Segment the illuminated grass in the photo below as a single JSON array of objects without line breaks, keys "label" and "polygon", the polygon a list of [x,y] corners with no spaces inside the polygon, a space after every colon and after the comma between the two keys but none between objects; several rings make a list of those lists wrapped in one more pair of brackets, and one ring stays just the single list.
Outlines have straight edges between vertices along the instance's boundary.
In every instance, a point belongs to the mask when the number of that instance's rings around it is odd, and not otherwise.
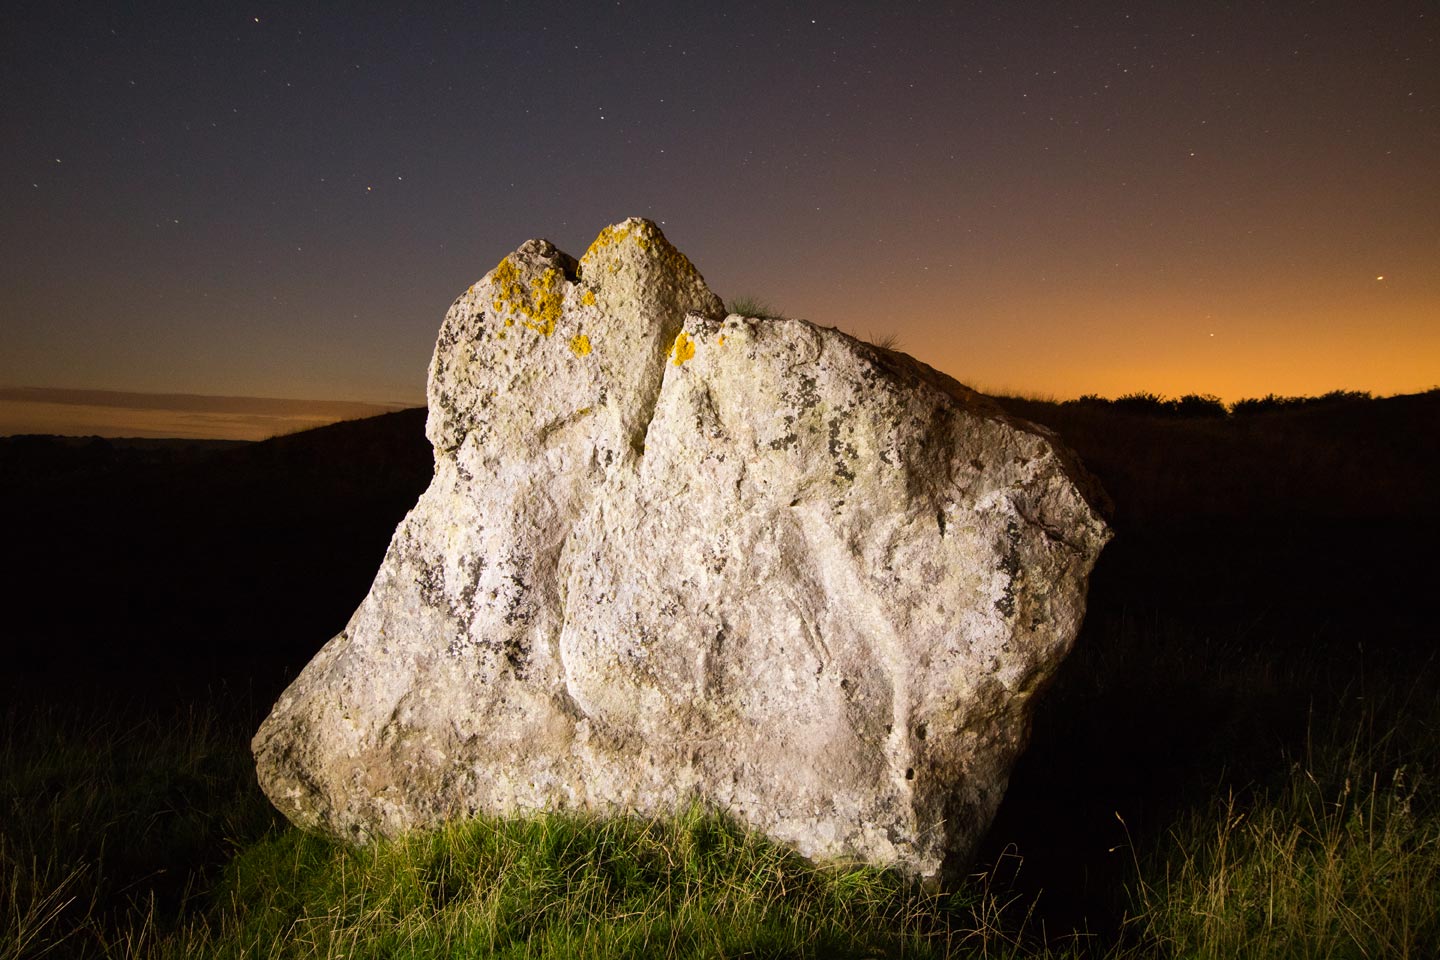
[{"label": "illuminated grass", "polygon": [[792,956],[941,955],[947,937],[942,898],[916,891],[891,874],[871,869],[836,870],[813,867],[783,849],[718,817],[694,811],[665,822],[550,816],[520,820],[483,819],[356,850],[290,831],[249,848],[232,864],[216,918],[215,956],[511,956],[515,957]]}]

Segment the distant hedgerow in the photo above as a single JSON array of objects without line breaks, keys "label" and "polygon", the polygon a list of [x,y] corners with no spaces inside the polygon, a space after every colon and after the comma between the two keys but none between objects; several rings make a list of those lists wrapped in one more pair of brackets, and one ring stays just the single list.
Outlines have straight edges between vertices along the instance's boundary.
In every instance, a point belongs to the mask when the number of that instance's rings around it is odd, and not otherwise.
[{"label": "distant hedgerow", "polygon": [[1236,415],[1248,415],[1300,408],[1308,406],[1323,405],[1371,400],[1373,396],[1367,391],[1357,391],[1335,390],[1316,397],[1292,396],[1282,396],[1271,393],[1261,398],[1248,398],[1237,401],[1231,408],[1231,412]]},{"label": "distant hedgerow", "polygon": [[1152,392],[1137,392],[1123,395],[1113,400],[1094,394],[1086,394],[1064,404],[1108,409],[1132,415],[1180,419],[1223,418],[1233,415],[1241,416],[1314,406],[1371,400],[1369,392],[1336,390],[1317,397],[1282,396],[1270,394],[1262,398],[1248,398],[1237,401],[1228,407],[1219,397],[1211,394],[1187,394],[1177,398],[1168,398]]}]

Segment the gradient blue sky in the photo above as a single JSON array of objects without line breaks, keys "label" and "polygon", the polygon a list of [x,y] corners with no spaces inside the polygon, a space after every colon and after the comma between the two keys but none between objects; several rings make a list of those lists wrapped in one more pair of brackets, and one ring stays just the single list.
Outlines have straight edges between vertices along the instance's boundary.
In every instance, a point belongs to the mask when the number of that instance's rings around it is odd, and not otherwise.
[{"label": "gradient blue sky", "polygon": [[723,298],[754,294],[783,312],[864,335],[898,334],[902,349],[978,387],[1067,396],[1147,390],[1245,396],[1360,388],[1390,394],[1440,383],[1440,10],[1432,3],[1323,4],[829,3],[626,3],[436,3],[415,14],[384,4],[8,4],[0,24],[4,143],[0,166],[0,385],[420,403],[432,340],[449,302],[525,239],[542,235],[578,255],[602,226],[634,214],[656,219]]}]

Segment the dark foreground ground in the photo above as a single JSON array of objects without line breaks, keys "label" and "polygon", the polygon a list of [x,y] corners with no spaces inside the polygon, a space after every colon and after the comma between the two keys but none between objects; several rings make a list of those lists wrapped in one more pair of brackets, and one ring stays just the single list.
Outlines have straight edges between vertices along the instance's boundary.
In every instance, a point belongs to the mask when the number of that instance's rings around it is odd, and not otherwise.
[{"label": "dark foreground ground", "polygon": [[[1225,418],[1146,415],[1104,405],[1002,400],[1010,413],[1051,426],[1075,449],[1114,499],[1116,536],[1095,569],[1086,624],[1073,655],[1038,708],[1033,734],[982,859],[1018,897],[1038,898],[1038,917],[1050,929],[1084,928],[1105,935],[1122,921],[1124,860],[1199,803],[1268,787],[1303,760],[1318,730],[1364,717],[1366,702],[1434,702],[1440,686],[1432,605],[1440,572],[1440,392],[1378,400],[1353,399]],[[423,409],[341,424],[256,444],[0,437],[0,592],[6,660],[0,685],[13,724],[41,710],[61,713],[114,703],[129,714],[158,716],[188,703],[221,702],[240,714],[237,729],[253,729],[280,690],[348,617],[365,593],[392,531],[431,476]],[[1440,734],[1422,709],[1408,727],[1391,706],[1396,738],[1415,765],[1440,762]]]},{"label": "dark foreground ground", "polygon": [[1439,756],[1440,633],[1429,609],[1440,574],[1440,443],[1440,391],[1427,394],[1324,404],[1241,417],[1191,419],[1130,415],[1111,408],[1005,401],[1010,412],[1054,428],[1078,452],[1115,500],[1115,537],[1093,573],[1086,625],[1037,715],[1030,749],[1019,764],[991,839],[991,858],[1011,844],[1024,859],[1016,887],[1043,897],[1057,926],[1117,924],[1124,907],[1112,895],[1135,847],[1152,847],[1179,817],[1201,814],[1214,797],[1270,789],[1323,740],[1330,749],[1365,724],[1382,724],[1396,755],[1432,771]]}]

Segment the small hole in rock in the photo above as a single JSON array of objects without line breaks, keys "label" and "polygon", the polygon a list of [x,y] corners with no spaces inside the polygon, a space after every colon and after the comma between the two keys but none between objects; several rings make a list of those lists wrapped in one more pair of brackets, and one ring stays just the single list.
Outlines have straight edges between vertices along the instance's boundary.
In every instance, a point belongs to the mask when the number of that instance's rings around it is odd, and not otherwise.
[{"label": "small hole in rock", "polygon": [[918,740],[924,741],[927,736],[927,728],[926,724],[922,723],[917,725],[916,730],[916,736]]},{"label": "small hole in rock", "polygon": [[905,775],[906,780],[913,780],[915,776],[915,772],[913,768],[907,768]]}]

